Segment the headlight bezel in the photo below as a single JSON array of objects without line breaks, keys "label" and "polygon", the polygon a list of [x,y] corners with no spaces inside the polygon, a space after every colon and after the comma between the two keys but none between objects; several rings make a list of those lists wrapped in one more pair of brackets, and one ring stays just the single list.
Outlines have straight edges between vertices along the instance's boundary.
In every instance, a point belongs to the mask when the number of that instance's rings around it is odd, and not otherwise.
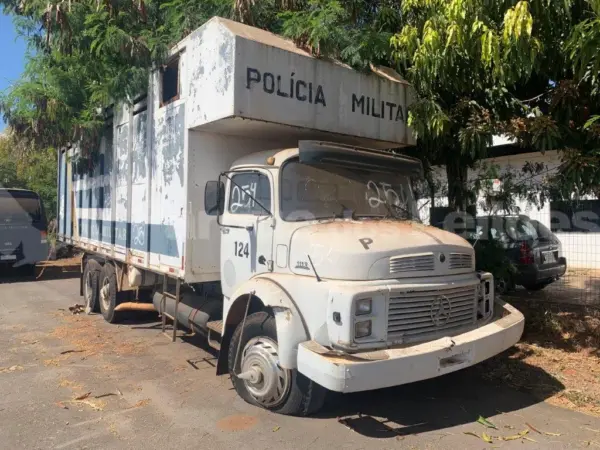
[{"label": "headlight bezel", "polygon": [[[355,316],[359,317],[369,315],[371,315],[373,311],[373,301],[372,297],[368,297],[364,298],[358,299],[355,302],[355,306],[354,310]],[[368,305],[368,309],[361,309],[361,305]]]},{"label": "headlight bezel", "polygon": [[[373,320],[369,319],[368,320],[356,321],[354,327],[354,333],[355,339],[360,339],[367,338],[371,336],[372,336],[373,330],[373,326],[372,321]],[[367,327],[366,332],[360,333],[359,332],[359,326],[365,326]]]}]

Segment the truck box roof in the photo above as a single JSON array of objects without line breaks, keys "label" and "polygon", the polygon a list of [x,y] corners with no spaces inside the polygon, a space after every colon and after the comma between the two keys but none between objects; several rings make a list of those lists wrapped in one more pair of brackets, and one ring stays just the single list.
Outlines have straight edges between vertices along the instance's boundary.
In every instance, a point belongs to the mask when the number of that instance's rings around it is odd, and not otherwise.
[{"label": "truck box roof", "polygon": [[356,145],[384,148],[414,145],[415,141],[407,124],[407,108],[413,98],[413,90],[393,69],[373,67],[371,74],[358,72],[339,62],[314,57],[289,40],[266,31],[218,17],[212,19],[195,31],[174,48],[174,53],[183,52],[186,56],[188,85],[187,100],[187,128],[248,137],[280,136],[289,139],[290,146],[299,139],[315,139],[332,140],[332,132],[338,141]]}]

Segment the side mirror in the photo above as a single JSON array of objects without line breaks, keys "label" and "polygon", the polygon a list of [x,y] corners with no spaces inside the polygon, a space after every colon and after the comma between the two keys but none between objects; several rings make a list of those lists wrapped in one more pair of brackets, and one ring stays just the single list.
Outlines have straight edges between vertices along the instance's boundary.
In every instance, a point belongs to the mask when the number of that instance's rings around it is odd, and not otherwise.
[{"label": "side mirror", "polygon": [[224,207],[224,184],[219,181],[208,181],[205,186],[204,201],[205,211],[207,215],[213,216],[222,215]]}]

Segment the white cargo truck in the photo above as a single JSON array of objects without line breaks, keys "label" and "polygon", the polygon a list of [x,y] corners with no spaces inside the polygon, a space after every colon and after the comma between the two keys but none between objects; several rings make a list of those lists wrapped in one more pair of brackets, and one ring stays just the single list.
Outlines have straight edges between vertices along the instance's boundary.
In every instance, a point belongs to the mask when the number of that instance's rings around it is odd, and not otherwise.
[{"label": "white cargo truck", "polygon": [[494,299],[493,276],[476,272],[473,248],[459,236],[418,223],[411,181],[422,173],[420,162],[387,150],[415,144],[406,122],[411,90],[392,70],[374,67],[371,74],[358,73],[341,64],[314,58],[284,39],[264,31],[215,17],[174,47],[169,62],[151,74],[147,95],[107,110],[105,130],[98,149],[71,148],[59,153],[59,239],[86,251],[82,263],[81,292],[90,311],[98,309],[109,322],[117,322],[125,311],[157,310],[174,341],[179,327],[204,335],[218,352],[217,374],[230,373],[237,393],[250,403],[284,414],[308,414],[320,408],[326,391],[351,392],[382,388],[434,377],[468,367],[505,350],[520,340],[524,317],[510,305]]}]

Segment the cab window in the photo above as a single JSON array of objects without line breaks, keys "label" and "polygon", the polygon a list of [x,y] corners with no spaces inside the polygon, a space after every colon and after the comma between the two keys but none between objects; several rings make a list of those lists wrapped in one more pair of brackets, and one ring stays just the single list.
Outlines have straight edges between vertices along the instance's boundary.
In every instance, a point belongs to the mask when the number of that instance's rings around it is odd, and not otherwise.
[{"label": "cab window", "polygon": [[268,214],[263,207],[270,211],[271,209],[271,192],[269,180],[266,175],[256,172],[248,172],[246,173],[240,173],[236,174],[231,177],[228,207],[228,212],[232,214],[243,214],[260,216]]}]

